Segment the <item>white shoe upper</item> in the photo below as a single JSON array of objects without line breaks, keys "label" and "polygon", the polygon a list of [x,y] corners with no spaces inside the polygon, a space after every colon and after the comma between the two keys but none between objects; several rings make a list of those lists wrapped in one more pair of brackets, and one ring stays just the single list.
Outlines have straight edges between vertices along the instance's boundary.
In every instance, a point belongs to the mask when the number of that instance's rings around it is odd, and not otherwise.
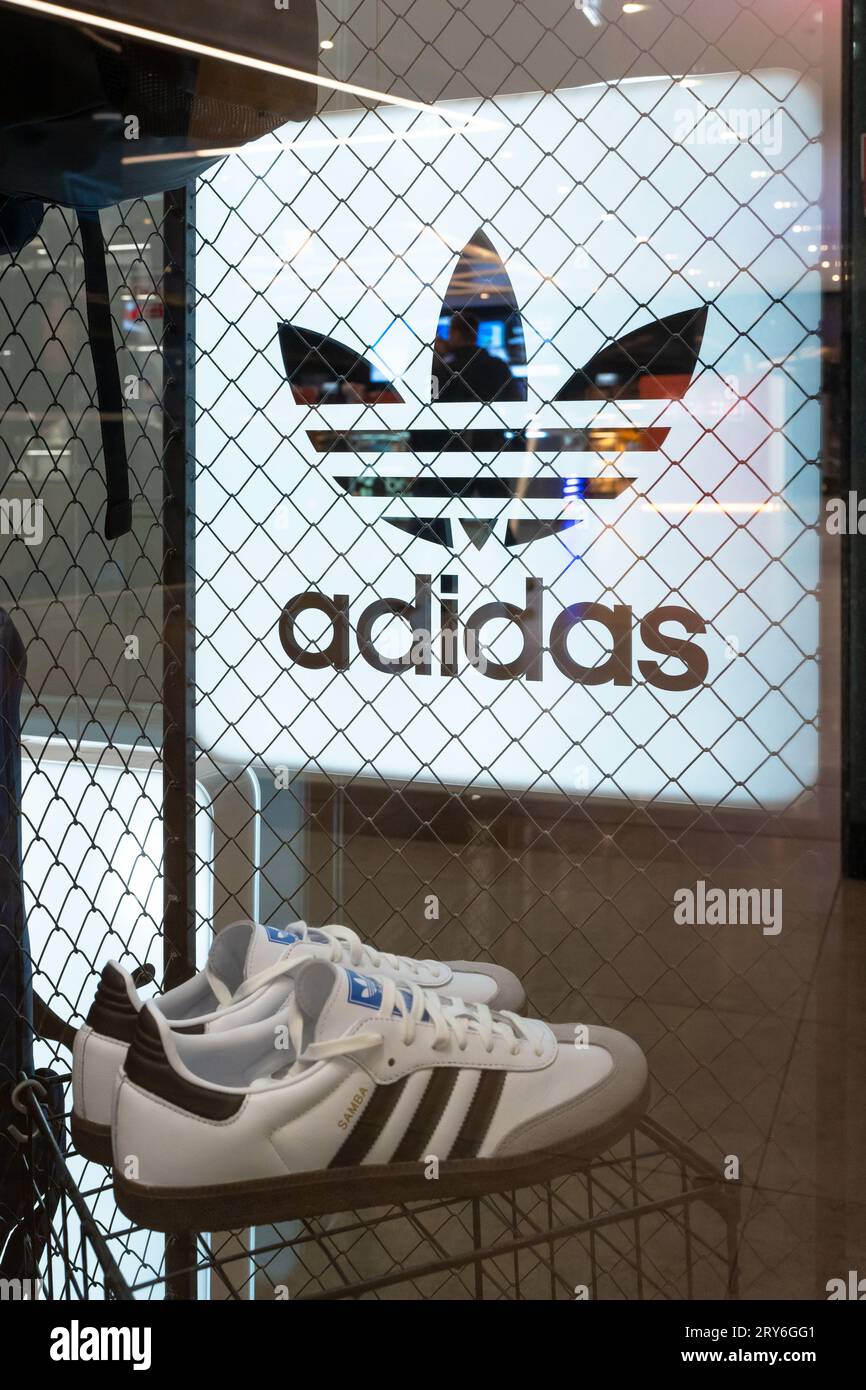
[{"label": "white shoe upper", "polygon": [[[229,1003],[222,981],[241,978],[230,994],[239,1000],[248,996],[279,963],[300,958],[321,959],[436,991],[499,1008],[518,1009],[524,1002],[523,988],[512,972],[488,962],[439,962],[429,959],[418,959],[379,950],[362,940],[351,928],[335,925],[317,929],[299,921],[283,929],[241,923],[220,933],[214,943],[205,973],[218,1002],[223,1006]],[[241,930],[249,932],[245,941]]]},{"label": "white shoe upper", "polygon": [[589,1030],[589,1041],[537,1022],[319,960],[307,960],[297,972],[292,999],[274,1018],[224,1034],[188,1036],[173,1031],[156,1011],[148,1010],[117,1086],[113,1122],[114,1163],[119,1172],[146,1186],[191,1188],[359,1165],[528,1154],[562,1143],[568,1147],[634,1106],[646,1087],[646,1062],[636,1043],[607,1029]]},{"label": "white shoe upper", "polygon": [[[382,952],[363,942],[352,929],[336,926],[316,930],[299,921],[284,929],[240,921],[222,930],[214,939],[205,969],[183,984],[152,1000],[151,1005],[173,1028],[194,1033],[218,1033],[270,1017],[290,997],[295,969],[305,960],[316,959],[372,971],[386,978],[500,1007],[521,1007],[524,992],[515,976],[504,968],[482,962],[439,963]],[[79,1119],[107,1128],[115,1075],[123,1063],[143,1002],[129,972],[113,961],[106,966],[87,1023],[78,1031],[73,1052],[73,1109]]]}]

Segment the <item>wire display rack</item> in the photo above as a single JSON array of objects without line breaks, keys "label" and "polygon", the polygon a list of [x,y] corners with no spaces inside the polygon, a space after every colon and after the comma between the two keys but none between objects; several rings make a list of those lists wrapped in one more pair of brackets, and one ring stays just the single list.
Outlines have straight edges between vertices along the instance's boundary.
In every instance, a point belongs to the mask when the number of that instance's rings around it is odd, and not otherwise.
[{"label": "wire display rack", "polygon": [[[310,1301],[371,1298],[504,1300],[665,1299],[736,1299],[740,1185],[722,1180],[700,1156],[653,1121],[644,1121],[614,1150],[569,1175],[537,1186],[460,1201],[431,1200],[342,1214],[247,1232],[190,1234],[193,1259],[187,1268],[173,1261],[170,1280],[193,1280],[208,1296],[230,1300]],[[93,1186],[80,1186],[58,1144],[56,1118],[45,1105],[45,1088],[31,1078],[17,1088],[15,1102],[23,1117],[19,1135],[38,1194],[38,1151],[46,1146],[56,1167],[57,1185],[51,1205],[37,1195],[28,1234],[32,1250],[45,1252],[32,1266],[43,1296],[54,1299],[160,1299],[168,1295],[165,1267],[153,1267],[153,1256],[138,1261],[129,1279],[123,1273],[131,1242],[143,1234],[98,1218],[100,1202],[110,1191],[110,1177]]]}]

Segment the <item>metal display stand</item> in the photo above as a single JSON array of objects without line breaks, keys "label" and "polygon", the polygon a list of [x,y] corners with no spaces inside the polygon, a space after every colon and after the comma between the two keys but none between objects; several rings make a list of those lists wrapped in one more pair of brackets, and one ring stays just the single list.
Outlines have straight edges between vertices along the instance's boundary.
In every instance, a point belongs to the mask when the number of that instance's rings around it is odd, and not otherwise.
[{"label": "metal display stand", "polygon": [[[736,1299],[740,1193],[738,1184],[724,1181],[703,1158],[653,1121],[644,1121],[612,1152],[565,1176],[538,1186],[456,1201],[431,1200],[298,1222],[288,1227],[261,1227],[252,1235],[245,1263],[235,1235],[181,1237],[163,1268],[153,1271],[141,1260],[130,1282],[120,1268],[136,1228],[105,1226],[94,1214],[95,1205],[111,1186],[107,1176],[94,1186],[80,1188],[57,1145],[41,1087],[30,1080],[16,1090],[29,1162],[37,1142],[45,1142],[53,1152],[62,1191],[53,1213],[36,1203],[33,1232],[49,1230],[42,1295],[52,1299],[163,1299],[180,1284],[194,1289],[204,1276],[221,1285],[224,1298],[290,1301],[373,1298],[502,1300],[663,1299]],[[177,1264],[178,1250],[188,1247],[193,1253],[188,1267]]]}]

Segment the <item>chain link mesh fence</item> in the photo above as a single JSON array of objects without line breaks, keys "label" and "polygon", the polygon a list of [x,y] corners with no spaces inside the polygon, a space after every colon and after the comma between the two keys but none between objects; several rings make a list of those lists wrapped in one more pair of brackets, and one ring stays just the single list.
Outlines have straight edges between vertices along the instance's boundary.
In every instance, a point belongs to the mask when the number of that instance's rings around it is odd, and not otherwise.
[{"label": "chain link mesh fence", "polygon": [[[105,493],[94,377],[88,341],[83,264],[73,215],[51,209],[36,240],[14,258],[0,257],[0,417],[4,498],[31,509],[30,534],[3,528],[2,603],[16,624],[27,654],[27,678],[22,702],[23,866],[34,991],[61,1024],[80,1024],[90,1004],[98,970],[112,956],[158,981],[163,977],[162,591],[163,549],[163,208],[159,199],[103,215],[112,308],[127,406],[127,435],[136,511],[133,533],[109,545],[102,534]],[[68,1073],[67,1050],[42,1038],[37,1042],[35,1064]],[[163,1240],[145,1233],[128,1239],[134,1266]],[[110,1229],[117,1222],[110,1195],[95,1208]],[[88,1189],[105,1176],[70,1159]]]},{"label": "chain link mesh fence", "polygon": [[[197,942],[240,916],[348,924],[381,949],[444,959],[490,957],[520,974],[533,1015],[620,1027],[644,1046],[657,1090],[651,1116],[714,1165],[736,1153],[748,1184],[741,1262],[744,1295],[808,1293],[778,1253],[800,1240],[798,1202],[811,1157],[769,1138],[837,870],[837,581],[821,536],[822,375],[832,294],[838,37],[803,3],[655,3],[630,16],[604,3],[320,4],[321,71],[393,96],[377,106],[324,91],[317,119],[276,133],[228,159],[199,184],[195,213],[195,431],[197,534],[190,593],[196,611]],[[65,1020],[82,1021],[100,968],[111,956],[163,979],[163,323],[164,211],[141,202],[104,218],[122,375],[135,384],[126,427],[137,498],[133,535],[108,548],[100,535],[103,494],[78,249],[69,219],[53,210],[37,243],[0,267],[3,495],[45,501],[43,540],[3,536],[2,596],[28,647],[25,746],[25,870],[35,989]],[[280,1259],[272,1231],[210,1238],[234,1274],[198,1279],[203,1296],[315,1283],[327,1244]],[[674,894],[702,880],[712,887],[784,891],[784,931],[675,923]],[[121,1229],[100,1169],[81,1180],[130,1283],[161,1297],[163,1237]],[[408,1217],[348,1236],[355,1279],[402,1263],[419,1237]],[[672,606],[698,615],[707,675],[684,690],[663,685],[685,667],[656,613]],[[481,663],[461,641],[471,615],[491,603],[522,612],[522,648],[502,608],[480,632]],[[604,605],[604,625],[574,622],[555,661],[552,625],[576,603]],[[603,685],[573,675],[608,663],[614,635],[619,666]],[[655,1294],[683,1296],[682,1267],[661,1277]],[[343,634],[347,650],[316,670],[308,662]],[[405,658],[414,628],[429,628],[430,652]],[[520,668],[538,621],[540,674]],[[348,626],[319,606],[346,595]],[[608,1294],[635,1296],[612,1264]],[[361,637],[361,611],[387,599],[384,606]],[[456,358],[461,318],[474,342]],[[440,635],[458,630],[450,666]]]}]

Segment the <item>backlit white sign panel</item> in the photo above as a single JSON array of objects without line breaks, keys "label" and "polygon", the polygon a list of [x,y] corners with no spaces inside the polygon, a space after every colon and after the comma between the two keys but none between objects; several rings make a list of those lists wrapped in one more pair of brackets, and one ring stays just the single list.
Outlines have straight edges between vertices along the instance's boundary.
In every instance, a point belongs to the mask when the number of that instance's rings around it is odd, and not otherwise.
[{"label": "backlit white sign panel", "polygon": [[233,156],[199,187],[198,460],[198,742],[219,761],[383,778],[745,805],[790,804],[817,775],[819,432],[820,100],[798,73],[777,70],[670,81],[655,79],[442,105],[443,116],[382,108],[314,120]]}]

